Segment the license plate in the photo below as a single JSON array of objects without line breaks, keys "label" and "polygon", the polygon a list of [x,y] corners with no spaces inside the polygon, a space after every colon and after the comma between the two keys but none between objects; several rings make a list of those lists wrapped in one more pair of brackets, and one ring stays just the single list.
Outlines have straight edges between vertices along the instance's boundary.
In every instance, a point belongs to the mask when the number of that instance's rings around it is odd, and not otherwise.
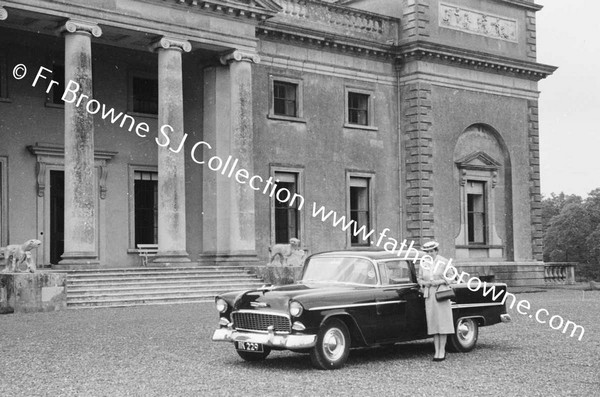
[{"label": "license plate", "polygon": [[238,350],[256,352],[263,352],[263,345],[260,343],[251,342],[237,341],[236,344],[236,349]]}]

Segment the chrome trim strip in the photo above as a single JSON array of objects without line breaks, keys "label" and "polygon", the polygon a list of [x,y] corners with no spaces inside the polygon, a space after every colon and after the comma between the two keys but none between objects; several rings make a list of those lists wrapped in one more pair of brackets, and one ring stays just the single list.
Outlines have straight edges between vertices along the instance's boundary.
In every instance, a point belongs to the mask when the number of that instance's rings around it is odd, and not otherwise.
[{"label": "chrome trim strip", "polygon": [[361,307],[381,305],[387,304],[402,303],[406,303],[406,300],[397,300],[397,301],[375,302],[356,304],[337,305],[327,306],[315,307],[305,310],[312,311],[316,310],[335,309],[344,308],[357,307]]},{"label": "chrome trim strip", "polygon": [[490,302],[488,303],[478,303],[462,304],[458,304],[454,303],[452,306],[452,309],[459,308],[470,308],[474,307],[491,306],[495,306],[502,305],[505,303],[499,302]]},{"label": "chrome trim strip", "polygon": [[232,312],[232,314],[237,313],[262,314],[271,315],[287,318],[291,321],[291,319],[290,315],[282,312],[273,311],[253,310],[245,309],[242,309]]}]

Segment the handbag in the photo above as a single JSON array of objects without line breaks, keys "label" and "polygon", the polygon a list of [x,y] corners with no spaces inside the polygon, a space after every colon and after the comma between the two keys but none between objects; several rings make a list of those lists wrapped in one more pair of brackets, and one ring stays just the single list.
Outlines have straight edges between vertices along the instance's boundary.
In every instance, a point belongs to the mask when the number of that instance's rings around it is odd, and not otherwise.
[{"label": "handbag", "polygon": [[437,301],[442,301],[456,298],[456,296],[454,291],[451,287],[450,289],[441,291],[436,291],[436,292],[435,296]]}]

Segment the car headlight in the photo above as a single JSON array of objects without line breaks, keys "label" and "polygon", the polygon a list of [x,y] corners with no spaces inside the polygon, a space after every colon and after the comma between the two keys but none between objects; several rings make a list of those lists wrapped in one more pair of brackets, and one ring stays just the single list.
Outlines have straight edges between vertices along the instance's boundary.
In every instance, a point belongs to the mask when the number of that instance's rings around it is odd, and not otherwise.
[{"label": "car headlight", "polygon": [[223,313],[228,309],[228,305],[227,302],[223,299],[221,298],[217,298],[215,302],[217,311],[221,312],[219,313]]},{"label": "car headlight", "polygon": [[304,309],[301,303],[300,303],[296,301],[291,301],[289,305],[289,309],[290,313],[293,317],[299,317],[302,313]]}]

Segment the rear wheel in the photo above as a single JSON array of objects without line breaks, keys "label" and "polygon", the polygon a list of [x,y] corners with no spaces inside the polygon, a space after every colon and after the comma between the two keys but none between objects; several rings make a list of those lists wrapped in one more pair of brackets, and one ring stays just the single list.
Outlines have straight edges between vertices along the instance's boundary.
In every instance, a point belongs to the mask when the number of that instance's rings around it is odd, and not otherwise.
[{"label": "rear wheel", "polygon": [[261,361],[267,358],[271,351],[270,347],[266,346],[263,346],[263,352],[253,352],[240,350],[236,350],[239,356],[246,361]]},{"label": "rear wheel", "polygon": [[478,324],[473,318],[463,318],[458,321],[455,327],[455,332],[448,340],[448,346],[451,351],[460,352],[468,352],[474,349],[478,338]]},{"label": "rear wheel", "polygon": [[344,322],[338,319],[331,319],[326,321],[319,331],[316,345],[310,351],[311,362],[315,368],[328,370],[341,368],[345,363],[348,357],[351,343],[350,335],[347,327]]}]

